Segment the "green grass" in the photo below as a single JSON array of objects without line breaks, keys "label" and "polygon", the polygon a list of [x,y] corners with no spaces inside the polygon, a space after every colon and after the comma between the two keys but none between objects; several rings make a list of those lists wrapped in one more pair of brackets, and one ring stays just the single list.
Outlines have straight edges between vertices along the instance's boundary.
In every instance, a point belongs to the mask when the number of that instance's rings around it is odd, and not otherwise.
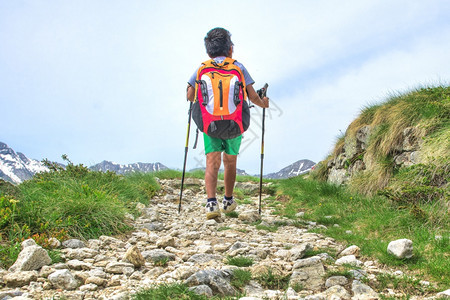
[{"label": "green grass", "polygon": [[110,235],[119,234],[129,231],[132,227],[128,225],[125,217],[126,213],[137,214],[135,207],[138,202],[148,204],[159,189],[158,185],[153,174],[134,174],[127,176],[120,176],[110,172],[105,173],[93,171],[82,165],[74,165],[69,162],[68,166],[64,169],[57,165],[48,163],[52,171],[47,173],[41,173],[16,187],[5,184],[0,184],[0,211],[2,216],[0,220],[0,266],[7,268],[16,260],[19,249],[16,245],[25,239],[32,238],[40,245],[48,248],[48,240],[52,237],[62,240],[72,237],[84,239],[97,238],[102,235]]},{"label": "green grass", "polygon": [[248,267],[252,265],[253,265],[253,259],[248,257],[243,256],[239,256],[233,257],[228,256],[226,260],[226,264],[241,267]]},{"label": "green grass", "polygon": [[237,289],[240,290],[248,284],[252,278],[252,275],[250,271],[246,270],[239,269],[235,269],[234,271],[233,269],[233,275],[231,281],[231,285]]},{"label": "green grass", "polygon": [[[338,276],[342,276],[347,278],[348,279],[352,279],[353,277],[352,273],[348,272],[350,271],[345,268],[346,267],[341,267],[341,270],[333,271],[328,271],[324,277],[326,279],[330,278],[328,277]],[[351,269],[354,269],[354,267],[351,267]]]},{"label": "green grass", "polygon": [[431,296],[436,293],[440,291],[431,285],[427,286],[421,284],[419,279],[414,279],[408,276],[396,276],[388,274],[377,274],[375,284],[375,288],[379,290],[384,290],[389,288],[397,290],[401,292],[406,295],[426,295]]},{"label": "green grass", "polygon": [[288,275],[285,276],[274,273],[272,269],[271,268],[267,268],[266,272],[264,272],[253,278],[257,281],[265,288],[268,289],[281,290],[285,290],[288,288],[290,276]]},{"label": "green grass", "polygon": [[319,254],[326,253],[332,257],[332,258],[336,258],[337,256],[337,250],[333,248],[316,248],[318,249],[313,249],[306,251],[303,258],[306,258],[318,255]]},{"label": "green grass", "polygon": [[274,225],[264,225],[260,224],[255,226],[257,228],[255,229],[262,230],[272,232],[276,232],[278,230],[278,226]]},{"label": "green grass", "polygon": [[232,227],[225,226],[224,227],[220,227],[216,230],[219,231],[224,231],[232,229],[230,228]]},{"label": "green grass", "polygon": [[166,267],[169,261],[169,258],[165,257],[161,258],[159,258],[153,259],[153,263],[155,266]]},{"label": "green grass", "polygon": [[205,296],[198,295],[189,289],[186,285],[180,284],[161,284],[163,285],[156,286],[148,289],[142,290],[132,296],[132,300],[150,300],[150,299],[154,300],[177,299],[203,300],[209,299]]},{"label": "green grass", "polygon": [[227,217],[232,218],[238,218],[239,214],[237,211],[231,211],[233,212],[225,213],[225,214]]},{"label": "green grass", "polygon": [[254,204],[252,203],[254,202],[249,199],[242,199],[242,200],[238,198],[237,200],[236,198],[236,202],[239,204]]},{"label": "green grass", "polygon": [[60,263],[64,262],[64,259],[62,258],[62,254],[60,250],[56,249],[52,250],[47,251],[50,258],[51,258],[52,262],[52,264]]},{"label": "green grass", "polygon": [[[291,201],[285,203],[276,212],[280,215],[295,219],[295,215],[299,210],[306,211],[304,219],[311,221],[319,221],[327,225],[327,229],[319,229],[315,230],[350,245],[359,245],[362,255],[376,258],[382,263],[403,269],[421,273],[425,280],[433,280],[444,286],[448,286],[450,282],[450,260],[448,256],[450,249],[449,237],[450,233],[450,221],[448,215],[438,223],[425,220],[416,216],[411,212],[410,207],[401,207],[384,197],[379,196],[369,197],[351,193],[346,188],[298,177],[281,181],[279,193],[290,197]],[[387,253],[388,242],[401,238],[407,238],[413,241],[414,251],[414,257],[409,260],[400,260]],[[429,214],[439,214],[442,212],[433,212],[432,205],[422,204],[421,208]],[[434,239],[436,235],[440,235],[444,238],[438,240]],[[346,230],[351,230],[353,234],[347,234]],[[323,217],[332,215],[331,219]],[[331,226],[336,223],[339,227]]]},{"label": "green grass", "polygon": [[[172,284],[166,284],[156,285],[150,288],[143,289],[139,291],[135,294],[131,296],[131,300],[177,300],[181,299],[188,300],[205,300],[209,299],[216,300],[225,300],[240,299],[239,294],[237,297],[225,296],[218,296],[208,297],[203,295],[199,295],[189,290],[189,287],[184,284],[174,283]],[[245,274],[236,273],[240,280],[245,280]]]}]

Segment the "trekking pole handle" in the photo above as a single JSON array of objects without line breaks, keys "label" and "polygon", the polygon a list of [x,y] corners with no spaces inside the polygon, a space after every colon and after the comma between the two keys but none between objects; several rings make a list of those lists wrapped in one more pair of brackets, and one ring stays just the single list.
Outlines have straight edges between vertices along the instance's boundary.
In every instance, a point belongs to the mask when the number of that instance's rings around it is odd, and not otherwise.
[{"label": "trekking pole handle", "polygon": [[265,84],[261,89],[257,90],[257,93],[262,100],[265,96],[266,98],[266,96],[268,85],[266,82]]}]

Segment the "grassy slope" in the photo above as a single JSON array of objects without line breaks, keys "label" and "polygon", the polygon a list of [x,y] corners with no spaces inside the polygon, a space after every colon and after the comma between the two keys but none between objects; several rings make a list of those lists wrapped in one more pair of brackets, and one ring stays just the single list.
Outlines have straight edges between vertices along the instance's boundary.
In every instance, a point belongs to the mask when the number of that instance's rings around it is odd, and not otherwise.
[{"label": "grassy slope", "polygon": [[382,103],[365,107],[360,114],[349,126],[344,136],[339,138],[332,153],[325,161],[321,162],[315,175],[321,180],[327,177],[327,164],[329,160],[333,159],[343,152],[344,141],[354,139],[358,130],[362,127],[368,125],[371,129],[367,150],[363,153],[366,171],[361,172],[350,180],[349,187],[358,192],[366,194],[372,194],[389,185],[391,180],[397,173],[393,159],[401,147],[403,131],[407,128],[414,128],[421,147],[419,159],[421,163],[434,166],[438,169],[449,168],[450,160],[450,87],[423,88],[406,93],[392,96]]},{"label": "grassy slope", "polygon": [[[402,94],[394,95],[382,103],[365,107],[358,118],[349,125],[345,135],[337,141],[334,151],[325,161],[320,163],[312,177],[322,180],[326,178],[326,162],[342,153],[345,139],[354,138],[359,128],[368,124],[372,129],[368,146],[363,156],[367,169],[351,179],[347,189],[328,197],[317,199],[317,194],[306,199],[302,196],[307,189],[284,188],[293,199],[291,205],[306,205],[309,209],[312,203],[322,206],[313,213],[323,222],[330,222],[323,219],[324,214],[335,215],[342,222],[341,227],[330,228],[326,233],[349,242],[363,245],[363,253],[376,256],[383,262],[391,264],[404,264],[409,268],[420,270],[434,279],[450,284],[449,229],[450,194],[449,190],[450,172],[450,86],[442,86],[431,88],[423,88]],[[393,158],[401,146],[403,130],[414,126],[420,146],[420,164],[408,167],[397,168],[393,162]],[[385,254],[388,241],[398,238],[409,238],[414,242],[416,253],[414,260],[404,262],[397,262]],[[354,235],[345,236],[345,229],[352,230]],[[367,198],[357,194],[375,195]],[[296,184],[305,187],[306,183]]]}]

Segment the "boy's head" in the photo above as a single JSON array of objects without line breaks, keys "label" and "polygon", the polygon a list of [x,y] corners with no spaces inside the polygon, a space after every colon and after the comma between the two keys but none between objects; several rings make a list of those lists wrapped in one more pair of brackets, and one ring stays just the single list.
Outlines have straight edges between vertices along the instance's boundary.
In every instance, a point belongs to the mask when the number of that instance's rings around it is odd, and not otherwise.
[{"label": "boy's head", "polygon": [[220,56],[231,56],[233,44],[231,40],[231,35],[229,31],[223,28],[217,28],[213,29],[209,31],[204,39],[207,54],[212,58]]}]

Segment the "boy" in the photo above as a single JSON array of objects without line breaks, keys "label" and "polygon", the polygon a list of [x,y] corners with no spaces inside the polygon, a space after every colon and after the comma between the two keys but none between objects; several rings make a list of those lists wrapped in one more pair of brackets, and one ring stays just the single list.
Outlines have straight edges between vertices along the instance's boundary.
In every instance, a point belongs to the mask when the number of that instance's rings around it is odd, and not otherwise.
[{"label": "boy", "polygon": [[[233,198],[233,193],[236,176],[236,166],[242,135],[232,139],[222,139],[210,137],[204,133],[204,142],[206,158],[205,183],[207,196],[206,213],[206,218],[209,219],[220,216],[220,210],[216,196],[216,192],[218,173],[222,160],[224,164],[224,178],[225,192],[222,212],[227,213],[233,211],[237,205]],[[226,29],[220,28],[214,28],[208,32],[204,39],[206,51],[209,57],[218,63],[222,63],[226,57],[232,58],[233,48],[233,44],[231,40],[231,34]],[[244,66],[235,60],[234,65],[241,69],[244,76],[246,85],[245,87],[249,100],[258,106],[265,108],[269,107],[269,98],[265,97],[261,99],[253,87],[254,81]],[[197,74],[197,70],[188,81],[187,96],[188,100],[193,102],[195,99],[195,83]]]}]

